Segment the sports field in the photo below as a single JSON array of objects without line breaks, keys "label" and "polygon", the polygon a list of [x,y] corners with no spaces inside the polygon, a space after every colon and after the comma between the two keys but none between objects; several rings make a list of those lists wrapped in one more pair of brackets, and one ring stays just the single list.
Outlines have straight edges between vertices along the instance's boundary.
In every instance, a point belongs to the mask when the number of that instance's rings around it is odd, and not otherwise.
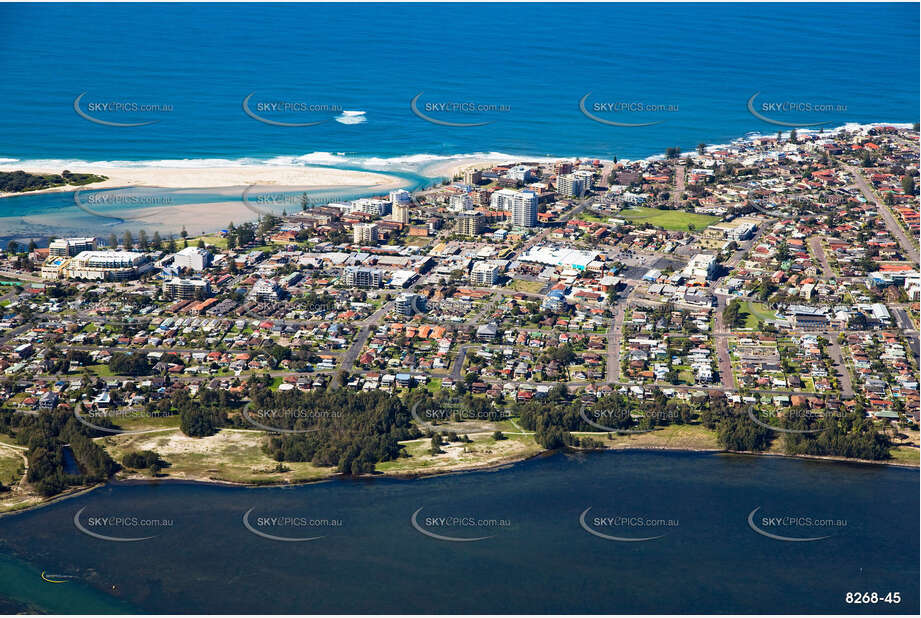
[{"label": "sports field", "polygon": [[669,230],[676,230],[686,231],[690,229],[688,225],[694,225],[693,229],[699,231],[719,221],[719,217],[686,212],[679,210],[664,210],[642,207],[622,209],[616,216],[630,221],[634,223],[649,223],[654,226]]}]

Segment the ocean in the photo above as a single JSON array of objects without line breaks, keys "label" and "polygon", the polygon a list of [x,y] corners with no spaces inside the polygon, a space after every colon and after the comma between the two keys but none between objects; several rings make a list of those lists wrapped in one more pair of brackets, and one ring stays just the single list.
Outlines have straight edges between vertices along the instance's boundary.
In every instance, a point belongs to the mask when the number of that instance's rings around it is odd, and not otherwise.
[{"label": "ocean", "polygon": [[[111,483],[92,492],[28,512],[0,518],[0,601],[69,613],[277,613],[729,613],[914,614],[919,610],[918,471],[882,466],[720,454],[642,451],[549,455],[500,469],[412,480],[339,480],[297,487],[243,488],[175,482]],[[847,594],[877,592],[877,603],[853,604]],[[104,540],[80,531],[77,525],[92,533],[121,538],[152,538],[127,542]],[[792,538],[818,538],[813,541],[778,540],[762,533]],[[447,541],[431,535],[456,538],[481,541]]]},{"label": "ocean", "polygon": [[[630,159],[659,154],[672,145],[690,151],[700,143],[725,143],[751,132],[774,133],[782,127],[757,118],[746,107],[753,94],[755,111],[778,121],[835,127],[850,123],[918,121],[918,10],[914,4],[434,4],[351,4],[331,4],[0,4],[0,165],[40,161],[62,170],[78,161],[139,165],[241,165],[270,162],[419,172],[443,158],[476,153],[501,153],[524,157],[571,156]],[[77,113],[73,102],[83,94],[76,108],[92,119],[119,124],[152,123],[129,127],[99,124]],[[627,124],[659,123],[648,126],[613,126],[589,117]],[[312,126],[280,126],[265,121]]]}]

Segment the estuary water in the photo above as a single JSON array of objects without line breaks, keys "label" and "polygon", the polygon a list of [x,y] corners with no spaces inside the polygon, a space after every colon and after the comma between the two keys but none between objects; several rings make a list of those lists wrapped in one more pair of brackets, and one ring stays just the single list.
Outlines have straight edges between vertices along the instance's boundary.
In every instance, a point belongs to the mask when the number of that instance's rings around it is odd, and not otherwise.
[{"label": "estuary water", "polygon": [[[1,519],[0,597],[56,611],[120,611],[129,606],[140,612],[219,613],[712,613],[915,613],[918,609],[918,471],[891,467],[701,453],[639,451],[635,452],[548,455],[501,469],[419,479],[340,480],[295,487],[247,488],[184,483],[112,483],[85,495]],[[876,604],[848,604],[847,593],[878,593]],[[65,583],[42,582],[41,571],[59,576]]]}]

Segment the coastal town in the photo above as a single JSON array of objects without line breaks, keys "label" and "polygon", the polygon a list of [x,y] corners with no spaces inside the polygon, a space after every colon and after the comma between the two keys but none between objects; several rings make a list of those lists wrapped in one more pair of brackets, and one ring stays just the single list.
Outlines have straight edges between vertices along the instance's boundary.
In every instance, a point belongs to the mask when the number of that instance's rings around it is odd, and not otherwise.
[{"label": "coastal town", "polygon": [[[0,260],[0,402],[0,510],[26,508],[49,496],[33,483],[40,457],[19,432],[42,417],[68,418],[121,466],[119,474],[247,483],[303,482],[345,472],[417,475],[487,466],[522,459],[550,448],[662,448],[745,451],[868,459],[911,466],[919,464],[919,141],[915,127],[873,126],[761,136],[637,161],[565,159],[466,165],[434,187],[320,204],[284,187],[264,187],[243,198],[252,215],[206,235],[149,233],[140,222],[132,232],[93,235],[9,244]],[[290,454],[287,430],[251,414],[259,388],[285,402],[337,392],[399,398],[412,417],[394,455],[348,467]],[[843,418],[855,418],[881,447],[873,452],[784,444],[789,432],[817,432]],[[189,432],[183,407],[222,408],[222,421],[210,431]],[[760,433],[757,448],[732,441],[735,428],[748,424]],[[581,420],[544,420],[553,405],[582,410]],[[154,452],[154,460],[128,466],[126,456]],[[718,407],[738,425],[708,419]],[[313,410],[318,423],[335,422],[329,411]],[[606,417],[612,397],[624,408]]]}]

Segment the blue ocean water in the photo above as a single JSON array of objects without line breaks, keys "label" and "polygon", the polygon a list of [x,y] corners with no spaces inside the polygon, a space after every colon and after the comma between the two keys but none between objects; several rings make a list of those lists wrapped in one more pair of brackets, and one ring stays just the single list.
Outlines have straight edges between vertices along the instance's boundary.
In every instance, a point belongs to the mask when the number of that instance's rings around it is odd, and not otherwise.
[{"label": "blue ocean water", "polygon": [[[91,161],[230,160],[242,164],[263,160],[312,162],[365,168],[417,170],[432,157],[472,153],[637,158],[663,152],[670,145],[691,151],[699,142],[724,143],[752,131],[774,133],[778,128],[749,114],[745,102],[758,92],[757,105],[779,102],[828,105],[827,111],[778,111],[773,117],[794,122],[826,122],[828,128],[851,122],[912,122],[918,120],[918,10],[914,4],[447,4],[332,4],[0,4],[0,165],[32,160]],[[660,122],[654,126],[620,127],[595,122],[579,111],[579,102],[587,93],[586,108],[600,117],[631,123]],[[83,93],[78,109],[108,122],[158,122],[144,126],[119,127],[96,124],[75,113],[74,100]],[[249,94],[252,113],[279,122],[322,122],[313,126],[288,127],[263,123],[246,114],[241,103]],[[272,103],[326,105],[338,111],[271,111]],[[433,118],[462,124],[489,122],[481,126],[446,126],[425,121],[411,111],[410,102],[418,94],[417,109]],[[164,106],[159,111],[104,111],[102,103]],[[444,103],[494,106],[491,111],[438,110]],[[630,111],[608,112],[610,103],[631,103]]]}]

